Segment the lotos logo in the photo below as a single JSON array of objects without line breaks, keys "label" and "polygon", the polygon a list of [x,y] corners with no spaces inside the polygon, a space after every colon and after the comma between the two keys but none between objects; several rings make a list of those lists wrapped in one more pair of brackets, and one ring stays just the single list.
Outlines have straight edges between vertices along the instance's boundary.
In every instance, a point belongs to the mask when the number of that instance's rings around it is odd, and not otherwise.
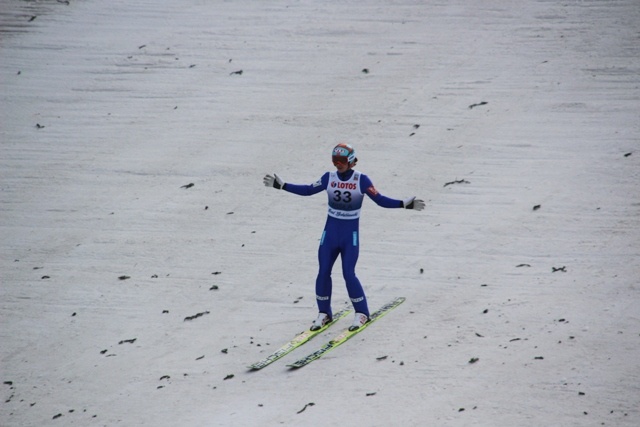
[{"label": "lotos logo", "polygon": [[350,190],[354,190],[358,187],[355,183],[343,182],[335,182],[335,181],[331,183],[331,187],[333,188],[346,189]]}]

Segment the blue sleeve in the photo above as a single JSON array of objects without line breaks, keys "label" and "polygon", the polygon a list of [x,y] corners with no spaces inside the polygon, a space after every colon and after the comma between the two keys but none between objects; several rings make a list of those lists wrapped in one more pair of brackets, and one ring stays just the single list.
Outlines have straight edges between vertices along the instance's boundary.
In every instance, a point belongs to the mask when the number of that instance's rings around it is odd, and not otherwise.
[{"label": "blue sleeve", "polygon": [[327,171],[319,180],[312,184],[308,185],[303,185],[287,183],[284,184],[283,189],[284,190],[297,195],[305,196],[309,196],[314,195],[321,192],[325,190],[328,184],[329,173]]},{"label": "blue sleeve", "polygon": [[360,178],[360,186],[362,192],[366,194],[378,205],[385,208],[403,208],[403,201],[385,196],[379,193],[375,188],[368,176],[362,174]]}]

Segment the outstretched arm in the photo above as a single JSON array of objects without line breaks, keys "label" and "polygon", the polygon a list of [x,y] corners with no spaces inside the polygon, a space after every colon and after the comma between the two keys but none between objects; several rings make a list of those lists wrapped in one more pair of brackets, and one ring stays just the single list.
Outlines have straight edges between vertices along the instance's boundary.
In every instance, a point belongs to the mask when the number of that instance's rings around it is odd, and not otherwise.
[{"label": "outstretched arm", "polygon": [[328,180],[328,172],[321,179],[310,185],[302,185],[286,183],[276,174],[272,175],[266,175],[263,179],[265,186],[284,190],[297,195],[308,196],[316,194],[324,190],[326,187]]},{"label": "outstretched arm", "polygon": [[415,197],[411,197],[403,200],[395,199],[382,195],[376,190],[371,181],[365,174],[361,178],[361,184],[364,189],[366,194],[377,204],[382,207],[389,208],[398,208],[413,209],[419,211],[424,209],[425,205],[424,201]]}]

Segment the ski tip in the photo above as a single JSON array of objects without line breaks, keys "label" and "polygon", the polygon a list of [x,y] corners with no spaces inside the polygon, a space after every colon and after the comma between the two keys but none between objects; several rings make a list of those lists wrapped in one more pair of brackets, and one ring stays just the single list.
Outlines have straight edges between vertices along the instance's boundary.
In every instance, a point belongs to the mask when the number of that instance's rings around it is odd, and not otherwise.
[{"label": "ski tip", "polygon": [[402,296],[394,299],[390,304],[390,305],[394,305],[396,306],[401,304],[406,301],[406,297],[402,297]]}]

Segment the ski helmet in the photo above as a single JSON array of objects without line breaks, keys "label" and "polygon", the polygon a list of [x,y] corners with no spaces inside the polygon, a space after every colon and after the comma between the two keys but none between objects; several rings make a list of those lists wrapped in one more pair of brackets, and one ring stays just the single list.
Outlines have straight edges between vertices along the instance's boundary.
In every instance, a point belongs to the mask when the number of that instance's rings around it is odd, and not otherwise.
[{"label": "ski helmet", "polygon": [[340,143],[335,146],[332,152],[332,159],[333,163],[347,163],[351,168],[355,165],[357,161],[355,150],[351,145],[344,143]]}]

